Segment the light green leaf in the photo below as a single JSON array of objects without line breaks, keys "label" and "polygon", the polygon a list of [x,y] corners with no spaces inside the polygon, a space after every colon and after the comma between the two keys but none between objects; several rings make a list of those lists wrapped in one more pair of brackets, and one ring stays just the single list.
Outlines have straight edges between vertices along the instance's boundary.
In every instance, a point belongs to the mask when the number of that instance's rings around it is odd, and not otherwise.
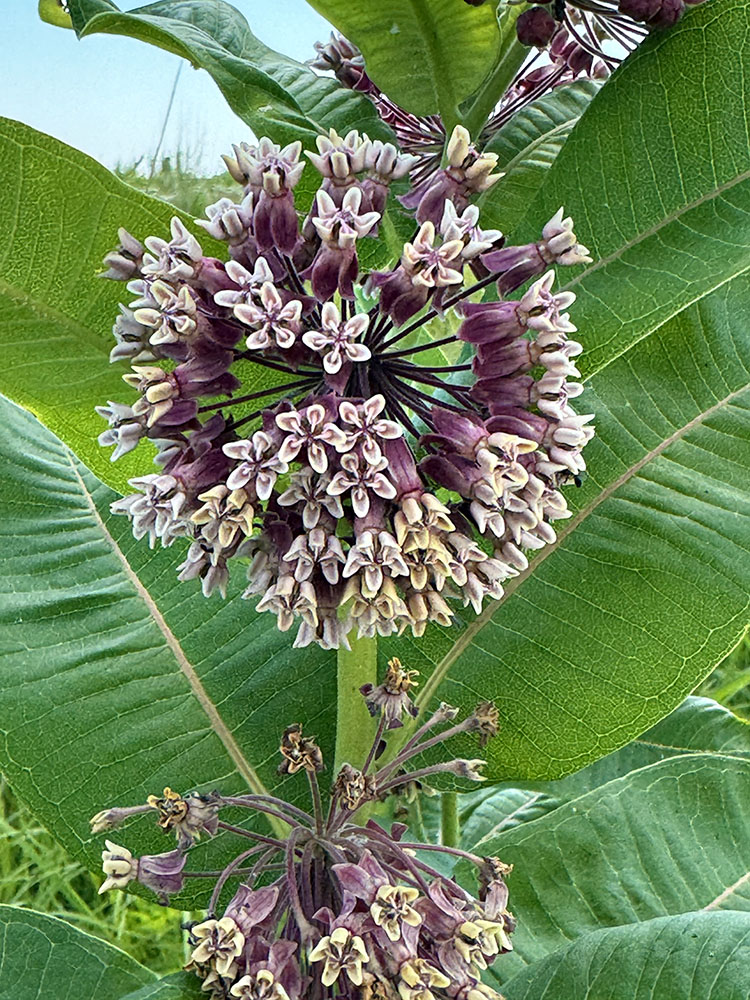
[{"label": "light green leaf", "polygon": [[201,990],[201,982],[193,973],[181,972],[164,977],[120,998],[120,1000],[201,1000],[206,996]]},{"label": "light green leaf", "polygon": [[489,224],[488,219],[504,232],[511,232],[522,220],[548,172],[583,113],[599,89],[597,84],[589,80],[582,80],[556,89],[517,113],[488,143],[486,149],[498,154],[498,169],[504,171],[504,177],[491,188],[480,200],[483,224]]},{"label": "light green leaf", "polygon": [[746,834],[750,813],[750,770],[746,759],[704,752],[661,761],[609,782],[559,807],[549,814],[481,842],[476,849],[483,855],[494,855],[515,866],[510,881],[510,907],[518,920],[513,953],[499,960],[494,971],[505,980],[522,964],[531,964],[590,931],[700,910],[750,910],[750,842]]},{"label": "light green leaf", "polygon": [[[104,254],[116,245],[118,227],[123,226],[139,237],[169,234],[169,219],[174,215],[184,216],[171,206],[137,192],[86,155],[20,123],[0,118],[0,174],[4,178],[0,198],[0,231],[3,235],[0,287],[0,340],[3,362],[0,372],[0,391],[31,410],[72,448],[100,478],[124,493],[128,478],[144,470],[154,450],[147,443],[114,465],[95,439],[105,425],[93,407],[110,399],[126,400],[128,393],[121,380],[123,367],[109,365],[108,356],[114,341],[110,332],[121,300],[129,302],[132,297],[123,284],[97,278]],[[223,248],[209,239],[200,239],[206,253],[223,253]]]},{"label": "light green leaf", "polygon": [[0,996],[21,1000],[39,1000],[53,996],[64,1000],[68,997],[84,1000],[114,1000],[154,981],[156,976],[119,949],[72,926],[63,920],[29,910],[3,905],[0,909]]},{"label": "light green leaf", "polygon": [[750,913],[710,912],[655,919],[637,925],[594,931],[514,977],[503,990],[506,1000],[538,1000],[556,997],[566,1000],[744,1000],[750,994]]},{"label": "light green leaf", "polygon": [[41,20],[52,25],[65,28],[72,28],[72,21],[69,13],[67,13],[63,6],[62,0],[39,0],[38,7],[38,13]]},{"label": "light green leaf", "polygon": [[[306,782],[276,774],[278,739],[285,725],[301,720],[319,738],[327,761],[333,761],[335,657],[315,647],[302,652],[291,649],[292,635],[278,632],[273,616],[255,613],[251,603],[240,600],[241,572],[236,573],[228,600],[203,599],[198,588],[176,581],[179,548],[154,552],[132,538],[126,519],[108,515],[113,497],[52,434],[21,410],[4,400],[0,408],[4,433],[0,442],[0,490],[3,567],[0,624],[6,637],[0,669],[0,767],[16,791],[74,856],[97,869],[104,837],[90,837],[88,819],[109,805],[137,803],[168,785],[183,792],[193,788],[226,790],[283,786],[285,797],[307,797]],[[114,836],[136,854],[169,851],[174,843],[146,817]],[[239,852],[237,837],[222,835],[196,848],[194,870],[212,870]],[[186,908],[206,896],[203,880],[194,880],[174,904]]]},{"label": "light green leaf", "polygon": [[614,779],[659,761],[695,752],[718,752],[750,760],[750,724],[739,718],[723,706],[707,698],[689,697],[681,706],[651,729],[619,750],[560,780],[551,782],[538,782],[524,788],[504,788],[462,796],[461,823],[462,844],[471,851],[484,839],[489,839],[510,828],[535,819],[565,803]]},{"label": "light green leaf", "polygon": [[[491,605],[456,638],[455,631],[432,630],[406,657],[403,637],[397,654],[428,676],[420,695],[423,706],[437,697],[467,707],[488,696],[498,703],[502,733],[487,749],[492,780],[558,778],[621,746],[675,707],[737,641],[748,623],[750,500],[746,470],[750,461],[750,284],[750,147],[746,135],[750,74],[742,70],[748,59],[747,0],[718,0],[691,11],[673,31],[646,41],[593,100],[551,170],[518,236],[537,238],[542,225],[562,202],[573,213],[579,237],[593,249],[594,262],[568,284],[580,296],[570,311],[586,349],[580,363],[588,390],[575,409],[596,414],[597,436],[587,449],[588,480],[569,500],[577,507],[573,519],[559,524],[558,537],[508,586],[501,606]],[[704,74],[707,59],[717,70]]]},{"label": "light green leaf", "polygon": [[458,105],[476,90],[491,70],[498,55],[500,37],[494,3],[475,8],[456,0],[381,0],[377,3],[353,3],[349,0],[307,0],[311,5],[360,48],[364,56],[368,76],[395,102],[407,110],[420,115],[440,113],[449,131],[458,120]]},{"label": "light green leaf", "polygon": [[224,0],[167,0],[123,13],[109,0],[71,0],[70,7],[74,25],[80,37],[101,32],[127,35],[155,45],[188,59],[193,66],[207,70],[219,87],[231,108],[259,135],[266,135],[283,144],[300,138],[311,147],[315,136],[333,127],[343,134],[353,128],[366,131],[372,137],[389,137],[391,133],[378,117],[372,104],[367,98],[343,87],[334,79],[318,76],[308,67],[271,49],[255,37],[243,16]]}]

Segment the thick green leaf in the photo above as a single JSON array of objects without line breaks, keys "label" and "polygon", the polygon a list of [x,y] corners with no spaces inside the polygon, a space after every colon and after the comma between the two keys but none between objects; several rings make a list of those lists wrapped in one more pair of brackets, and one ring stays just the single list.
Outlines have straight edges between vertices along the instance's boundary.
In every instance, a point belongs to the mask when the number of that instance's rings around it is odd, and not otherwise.
[{"label": "thick green leaf", "polygon": [[[284,784],[285,797],[307,796],[306,782],[280,778],[276,771],[278,740],[284,725],[301,720],[320,739],[327,761],[332,761],[336,670],[334,656],[318,649],[291,650],[292,635],[278,632],[272,615],[256,615],[250,603],[239,600],[243,582],[237,572],[228,600],[203,599],[198,588],[175,580],[179,548],[154,552],[132,538],[126,518],[109,517],[108,506],[113,497],[52,434],[27,413],[3,400],[0,463],[3,568],[0,625],[5,637],[0,673],[0,766],[17,792],[73,855],[97,869],[103,838],[89,836],[88,817],[111,805],[136,803],[167,785],[185,791],[194,787],[228,790]],[[138,853],[170,850],[172,842],[145,818],[116,833],[114,839]],[[222,835],[196,849],[192,870],[211,870],[240,851],[235,838]],[[175,906],[205,899],[202,880],[194,880]]]},{"label": "thick green leaf", "polygon": [[591,80],[581,80],[566,86],[556,88],[553,92],[533,103],[513,117],[488,143],[487,150],[498,154],[498,168],[504,172],[504,177],[492,187],[480,201],[483,221],[490,218],[504,232],[511,232],[524,217],[531,202],[544,181],[548,171],[590,102],[600,87]]},{"label": "thick green leaf", "polygon": [[746,758],[704,752],[661,761],[614,780],[567,803],[547,815],[481,842],[479,853],[496,855],[515,866],[510,882],[511,908],[519,923],[514,938],[514,952],[497,964],[496,973],[506,980],[522,963],[531,964],[587,932],[704,909],[750,910],[750,841],[746,835],[750,816],[750,769]]},{"label": "thick green leaf", "polygon": [[558,998],[566,1000],[745,1000],[750,993],[750,913],[726,912],[709,912],[652,920],[636,925],[592,932],[513,978],[503,990],[506,1000],[536,1000]]},{"label": "thick green leaf", "polygon": [[510,828],[530,821],[589,791],[630,772],[665,759],[697,752],[718,752],[750,760],[750,724],[735,716],[730,710],[707,698],[689,697],[681,706],[651,729],[621,749],[558,781],[537,783],[525,788],[502,788],[496,791],[484,791],[461,797],[461,840],[466,849],[473,850],[485,839],[490,839]]},{"label": "thick green leaf", "polygon": [[201,1000],[206,996],[201,990],[200,980],[192,973],[181,972],[164,977],[120,998],[120,1000]]},{"label": "thick green leaf", "polygon": [[[133,190],[88,156],[18,122],[0,118],[0,173],[4,179],[0,195],[0,220],[2,272],[0,279],[0,340],[3,362],[0,372],[0,391],[33,411],[72,448],[100,478],[124,492],[126,480],[149,465],[149,444],[112,466],[106,451],[98,447],[96,438],[105,425],[93,410],[95,403],[128,398],[121,379],[122,366],[109,366],[108,355],[114,343],[111,332],[119,301],[132,299],[123,284],[96,278],[104,254],[116,244],[120,225],[142,238],[151,234],[168,235],[170,217],[179,213],[173,207]],[[207,253],[222,253],[222,248],[209,239],[201,240]]]},{"label": "thick green leaf", "polygon": [[575,221],[577,236],[590,250],[594,262],[582,269],[566,285],[578,294],[574,315],[587,345],[581,371],[590,375],[701,297],[750,269],[750,73],[749,0],[714,0],[691,10],[672,32],[655,33],[633,53],[594,98],[552,168],[512,239],[537,239],[541,226],[562,204]]},{"label": "thick green leaf", "polygon": [[490,778],[554,778],[569,773],[626,743],[676,706],[737,641],[748,621],[750,514],[747,469],[750,458],[749,379],[750,325],[750,159],[746,110],[749,105],[747,0],[718,0],[691,11],[674,31],[646,41],[593,100],[555,162],[518,236],[533,236],[562,202],[573,213],[580,238],[593,249],[594,262],[569,284],[580,296],[571,311],[586,349],[580,363],[589,390],[575,408],[596,414],[597,437],[587,449],[588,479],[572,499],[577,511],[527,571],[508,584],[505,598],[468,625],[461,637],[434,628],[410,654],[411,664],[430,676],[420,693],[423,705],[436,697],[467,707],[485,696],[497,701],[503,725],[500,737],[489,746]]},{"label": "thick green leaf", "polygon": [[156,976],[119,949],[70,925],[63,920],[29,910],[3,905],[0,909],[0,996],[20,1000],[39,1000],[53,996],[62,1000],[115,1000],[153,982]]},{"label": "thick green leaf", "polygon": [[376,3],[341,0],[307,0],[311,5],[360,48],[364,56],[368,75],[395,102],[411,112],[422,115],[439,112],[450,129],[458,120],[458,105],[476,90],[493,67],[498,54],[500,37],[494,3],[475,8],[455,0],[380,0]]},{"label": "thick green leaf", "polygon": [[342,87],[334,78],[316,76],[310,68],[271,49],[254,36],[245,19],[235,8],[221,0],[166,0],[123,13],[109,0],[71,0],[70,7],[74,25],[80,37],[100,32],[127,35],[158,46],[188,59],[193,66],[205,69],[212,76],[232,109],[259,135],[266,134],[281,144],[299,139],[311,146],[315,136],[333,127],[343,134],[353,128],[366,131],[371,137],[390,136],[368,98]]}]

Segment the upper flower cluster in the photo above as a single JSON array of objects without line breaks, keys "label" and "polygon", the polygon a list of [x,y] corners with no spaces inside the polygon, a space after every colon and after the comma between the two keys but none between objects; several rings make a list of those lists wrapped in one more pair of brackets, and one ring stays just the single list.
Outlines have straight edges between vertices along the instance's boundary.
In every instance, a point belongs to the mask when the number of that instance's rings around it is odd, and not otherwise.
[{"label": "upper flower cluster", "polygon": [[[215,1000],[324,1000],[336,996],[413,1000],[502,1000],[496,992],[482,982],[482,972],[512,947],[510,937],[516,923],[507,908],[508,892],[504,879],[511,869],[494,857],[483,858],[458,849],[405,841],[406,826],[396,823],[388,830],[373,821],[358,821],[357,812],[365,803],[380,799],[426,775],[442,772],[476,779],[483,761],[454,760],[408,772],[407,761],[455,735],[472,732],[480,734],[480,745],[497,732],[497,710],[487,702],[465,721],[450,725],[458,712],[443,704],[390,761],[373,770],[388,729],[399,724],[404,711],[414,712],[408,692],[415,675],[393,660],[383,683],[366,694],[371,710],[380,717],[373,744],[360,770],[346,763],[333,784],[328,812],[325,816],[317,776],[325,767],[319,746],[295,724],[286,728],[281,742],[282,774],[305,773],[311,791],[311,812],[272,796],[177,795],[169,789],[138,807],[105,810],[91,820],[94,832],[110,830],[133,814],[156,810],[160,827],[177,834],[178,848],[165,854],[135,858],[129,850],[108,840],[102,855],[105,878],[100,891],[124,888],[135,879],[165,898],[181,889],[186,878],[215,879],[206,918],[188,927],[192,951],[188,967],[200,977],[203,989]],[[246,847],[218,873],[185,871],[188,852],[200,832],[211,836],[221,830],[244,839]],[[464,859],[476,867],[480,889],[477,898],[423,860],[432,850]],[[284,840],[218,819],[224,808],[253,810],[274,816],[289,831]],[[237,877],[241,880],[233,895],[220,907],[224,886]]]},{"label": "upper flower cluster", "polygon": [[[418,223],[394,267],[360,274],[360,248],[368,240],[375,251],[391,183],[403,179],[415,162],[392,146],[356,133],[322,136],[305,164],[299,142],[282,148],[268,140],[236,146],[227,168],[244,190],[236,203],[225,198],[208,208],[201,228],[227,245],[228,261],[211,258],[179,219],[173,219],[170,239],[149,236],[144,245],[123,230],[120,248],[107,257],[107,276],[124,281],[135,299],[120,309],[111,359],[133,365],[123,379],[138,395],[132,404],[112,402],[98,408],[110,426],[99,437],[117,459],[147,437],[156,444],[159,471],[131,480],[135,492],[112,505],[132,520],[134,535],[168,546],[182,536],[191,542],[178,572],[184,581],[200,577],[205,595],[225,591],[231,558],[249,560],[247,596],[259,595],[258,609],[274,613],[283,631],[299,622],[295,645],[340,646],[353,626],[362,635],[389,634],[407,627],[420,636],[429,621],[450,624],[453,597],[479,611],[486,597],[500,598],[504,581],[527,565],[526,553],[555,539],[552,521],[569,516],[560,488],[583,471],[582,449],[594,431],[570,403],[582,391],[574,361],[581,349],[567,312],[575,296],[553,290],[555,266],[589,261],[561,210],[545,225],[538,242],[508,247],[498,231],[479,228],[479,209],[469,200],[495,183],[495,156],[476,152],[465,129],[457,127],[447,145],[445,167],[414,186],[402,200]],[[306,216],[298,212],[294,190],[305,167],[321,174],[320,187]],[[423,325],[453,312],[458,317],[437,340],[424,336]],[[501,300],[478,303],[474,294],[495,285]],[[526,284],[520,299],[506,296]]]}]

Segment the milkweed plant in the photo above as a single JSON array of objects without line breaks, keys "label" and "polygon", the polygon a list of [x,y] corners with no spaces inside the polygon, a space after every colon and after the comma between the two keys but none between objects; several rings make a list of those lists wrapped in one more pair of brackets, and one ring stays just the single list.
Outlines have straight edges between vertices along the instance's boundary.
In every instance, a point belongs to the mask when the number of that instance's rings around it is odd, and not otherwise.
[{"label": "milkweed plant", "polygon": [[[0,765],[53,832],[88,863],[102,852],[101,893],[136,892],[183,911],[184,970],[162,980],[110,946],[58,920],[21,909],[0,915],[6,942],[41,933],[54,969],[62,946],[80,949],[80,996],[310,1000],[638,1000],[724,1000],[749,994],[747,725],[710,700],[686,696],[742,635],[748,534],[748,289],[747,0],[613,0],[539,2],[309,0],[332,26],[303,65],[267,47],[224,0],[168,0],[122,12],[109,0],[42,1],[42,19],[78,32],[131,35],[175,52],[211,74],[248,131],[226,139],[226,193],[197,219],[128,188],[84,156],[17,123],[7,123],[0,150],[45,148],[62,166],[56,195],[29,169],[19,188],[19,207],[57,197],[64,225],[46,265],[76,259],[75,184],[87,177],[87,255],[110,245],[100,269],[85,263],[74,297],[44,315],[51,346],[79,374],[64,390],[28,371],[20,332],[40,314],[25,268],[8,273],[8,396],[36,415],[7,406],[5,460],[22,510],[12,539],[46,537],[28,518],[50,517],[69,544],[37,542],[10,587],[18,635],[8,661],[7,744]],[[83,585],[50,613],[60,631],[48,634],[42,594],[63,593],[73,564]],[[41,962],[1,958],[0,982],[22,982]],[[44,762],[56,754],[72,776],[53,790]],[[75,338],[85,323],[95,326],[84,350]],[[9,245],[23,235],[9,213]],[[64,458],[65,490],[52,482]]]}]

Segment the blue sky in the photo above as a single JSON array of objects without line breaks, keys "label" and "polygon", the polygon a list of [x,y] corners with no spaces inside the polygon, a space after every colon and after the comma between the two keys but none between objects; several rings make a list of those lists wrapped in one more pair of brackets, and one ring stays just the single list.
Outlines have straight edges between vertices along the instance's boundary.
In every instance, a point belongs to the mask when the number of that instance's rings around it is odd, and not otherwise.
[{"label": "blue sky", "polygon": [[[112,35],[92,35],[78,43],[74,33],[39,22],[36,0],[2,0],[3,26],[3,57],[0,63],[0,115],[18,119],[92,155],[108,166],[131,162],[155,149],[175,75],[182,59],[141,42]],[[204,71],[195,71],[185,62],[180,79],[163,149],[167,153],[179,147],[187,148],[206,174],[221,170],[220,153],[230,151],[232,143],[249,137],[249,129],[230,111],[217,87]],[[313,56],[313,41],[327,38],[331,27],[303,0],[232,0],[233,5],[244,14],[256,35],[271,46],[303,61]],[[126,0],[118,5],[130,10],[141,4]]]}]

